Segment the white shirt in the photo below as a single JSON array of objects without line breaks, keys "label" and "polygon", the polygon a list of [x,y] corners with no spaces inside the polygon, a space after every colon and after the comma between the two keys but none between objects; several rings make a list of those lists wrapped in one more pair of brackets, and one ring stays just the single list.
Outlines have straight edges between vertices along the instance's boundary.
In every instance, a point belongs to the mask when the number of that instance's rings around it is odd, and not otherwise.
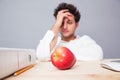
[{"label": "white shirt", "polygon": [[[85,61],[92,60],[99,60],[103,59],[103,52],[101,47],[92,39],[88,36],[86,35],[85,35],[81,37],[77,36],[76,39],[72,40],[68,42],[61,40],[61,39],[59,36],[56,44],[56,45],[52,52],[54,51],[56,47],[60,46],[64,46],[71,50],[75,56],[77,60],[81,60]],[[38,45],[36,50],[37,58],[40,59],[46,58],[50,58],[51,53],[50,50],[50,43],[54,37],[54,33],[50,30],[49,29],[43,38]]]}]

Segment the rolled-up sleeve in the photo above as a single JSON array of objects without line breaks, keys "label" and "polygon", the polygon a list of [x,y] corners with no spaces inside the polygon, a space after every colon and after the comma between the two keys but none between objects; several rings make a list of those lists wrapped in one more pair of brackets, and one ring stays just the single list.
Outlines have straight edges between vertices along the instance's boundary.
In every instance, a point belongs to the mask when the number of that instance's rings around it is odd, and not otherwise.
[{"label": "rolled-up sleeve", "polygon": [[41,39],[38,45],[36,50],[36,54],[38,59],[45,58],[49,57],[50,53],[50,43],[54,37],[54,33],[50,30],[48,30],[42,40]]}]

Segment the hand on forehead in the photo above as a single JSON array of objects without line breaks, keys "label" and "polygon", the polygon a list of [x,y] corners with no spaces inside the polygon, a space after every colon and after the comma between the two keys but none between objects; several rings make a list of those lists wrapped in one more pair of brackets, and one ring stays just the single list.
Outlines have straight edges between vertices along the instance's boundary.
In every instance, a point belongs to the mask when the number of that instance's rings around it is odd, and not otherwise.
[{"label": "hand on forehead", "polygon": [[68,11],[70,10],[66,9],[61,10],[59,12],[63,14],[66,14],[68,16],[64,17],[70,20],[74,18],[73,14]]}]

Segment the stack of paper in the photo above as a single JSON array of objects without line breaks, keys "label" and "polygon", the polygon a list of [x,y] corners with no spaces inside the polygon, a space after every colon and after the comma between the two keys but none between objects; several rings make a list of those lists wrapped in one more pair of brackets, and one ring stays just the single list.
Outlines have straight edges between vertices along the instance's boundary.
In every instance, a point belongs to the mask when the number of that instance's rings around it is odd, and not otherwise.
[{"label": "stack of paper", "polygon": [[21,69],[31,64],[34,64],[36,59],[36,57],[35,50],[33,49],[24,49],[10,48],[0,48],[0,79],[1,79],[15,72],[16,71]]}]

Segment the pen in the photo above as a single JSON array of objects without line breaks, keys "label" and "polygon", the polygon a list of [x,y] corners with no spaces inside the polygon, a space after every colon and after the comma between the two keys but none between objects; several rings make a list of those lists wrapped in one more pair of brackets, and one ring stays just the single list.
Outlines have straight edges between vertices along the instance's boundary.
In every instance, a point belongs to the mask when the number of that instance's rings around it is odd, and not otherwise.
[{"label": "pen", "polygon": [[16,76],[26,71],[34,66],[34,64],[32,64],[28,66],[15,72],[14,75],[15,76]]}]

